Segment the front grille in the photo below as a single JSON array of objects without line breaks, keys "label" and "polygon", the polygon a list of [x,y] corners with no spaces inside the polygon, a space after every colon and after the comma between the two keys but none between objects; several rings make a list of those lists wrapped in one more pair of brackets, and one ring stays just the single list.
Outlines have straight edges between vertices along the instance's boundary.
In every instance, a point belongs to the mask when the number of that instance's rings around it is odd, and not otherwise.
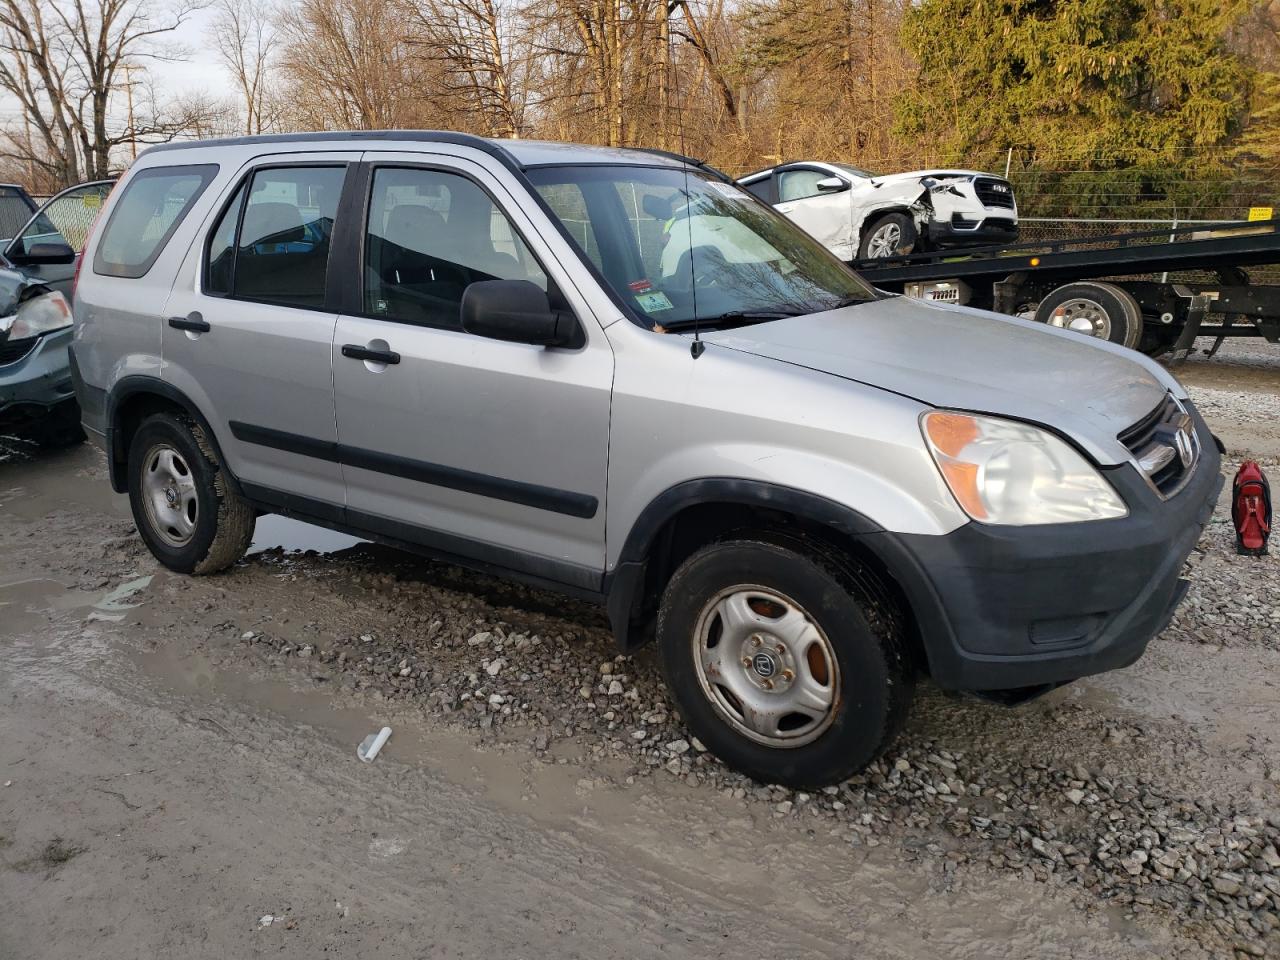
[{"label": "front grille", "polygon": [[28,354],[33,348],[38,338],[34,337],[23,338],[23,339],[8,341],[0,343],[0,366],[16,363]]},{"label": "front grille", "polygon": [[1159,493],[1165,497],[1171,496],[1179,490],[1191,474],[1200,453],[1191,418],[1171,394],[1167,394],[1161,403],[1150,413],[1118,435],[1118,439],[1132,454],[1140,469]]},{"label": "front grille", "polygon": [[992,177],[977,177],[974,183],[975,192],[979,200],[985,205],[1013,209],[1015,205],[1014,197],[1011,185],[1005,180]]}]

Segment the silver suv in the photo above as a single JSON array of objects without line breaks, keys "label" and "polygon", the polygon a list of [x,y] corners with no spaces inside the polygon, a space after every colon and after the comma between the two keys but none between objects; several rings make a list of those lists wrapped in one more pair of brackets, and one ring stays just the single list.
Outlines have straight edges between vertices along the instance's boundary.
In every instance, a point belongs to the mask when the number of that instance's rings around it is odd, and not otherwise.
[{"label": "silver suv", "polygon": [[110,198],[88,244],[76,294],[73,368],[87,431],[106,450],[113,487],[129,493],[139,533],[162,564],[181,573],[215,573],[244,554],[257,514],[282,513],[603,603],[624,651],[656,638],[668,681],[691,731],[726,762],[760,780],[807,786],[839,782],[880,754],[903,725],[917,678],[1011,703],[1079,677],[1133,663],[1185,593],[1180,573],[1222,485],[1215,441],[1175,378],[1136,352],[1017,319],[879,294],[784,217],[702,164],[670,154],[413,131],[264,137],[155,147],[140,156]]}]

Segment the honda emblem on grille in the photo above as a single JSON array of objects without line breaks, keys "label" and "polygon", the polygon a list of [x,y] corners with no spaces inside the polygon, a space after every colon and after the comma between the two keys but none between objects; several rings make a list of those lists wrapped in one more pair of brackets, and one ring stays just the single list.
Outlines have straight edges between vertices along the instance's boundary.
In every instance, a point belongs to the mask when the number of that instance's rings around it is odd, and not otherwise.
[{"label": "honda emblem on grille", "polygon": [[1190,467],[1194,456],[1194,450],[1192,438],[1188,428],[1183,427],[1178,429],[1174,437],[1175,447],[1180,459],[1181,463],[1184,468]]}]

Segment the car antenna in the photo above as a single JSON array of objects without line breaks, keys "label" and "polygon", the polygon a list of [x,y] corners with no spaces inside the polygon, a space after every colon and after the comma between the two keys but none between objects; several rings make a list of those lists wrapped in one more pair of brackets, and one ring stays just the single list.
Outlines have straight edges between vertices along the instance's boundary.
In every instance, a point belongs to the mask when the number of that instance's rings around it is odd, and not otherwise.
[{"label": "car antenna", "polygon": [[[692,199],[690,191],[689,170],[690,161],[685,146],[682,100],[676,90],[676,119],[684,181],[684,194],[686,198],[686,213],[685,218],[689,244],[690,267],[694,330],[694,339],[691,345],[691,356],[695,360],[703,354],[705,346],[700,337],[692,228]],[[667,60],[666,69],[672,72],[675,64],[673,34],[668,21],[667,36]],[[686,0],[663,0],[667,5],[667,16],[669,21],[671,13],[688,1]]]}]

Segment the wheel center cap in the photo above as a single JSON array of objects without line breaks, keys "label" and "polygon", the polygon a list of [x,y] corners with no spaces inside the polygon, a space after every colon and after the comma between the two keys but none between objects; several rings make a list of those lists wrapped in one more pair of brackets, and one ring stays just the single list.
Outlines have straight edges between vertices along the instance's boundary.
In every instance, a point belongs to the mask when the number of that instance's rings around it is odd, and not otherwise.
[{"label": "wheel center cap", "polygon": [[177,492],[171,487],[165,488],[165,498],[170,505],[176,504],[177,500]]},{"label": "wheel center cap", "polygon": [[757,675],[763,679],[770,679],[774,677],[778,671],[778,665],[776,660],[770,653],[760,652],[754,655],[752,659],[752,668]]}]

